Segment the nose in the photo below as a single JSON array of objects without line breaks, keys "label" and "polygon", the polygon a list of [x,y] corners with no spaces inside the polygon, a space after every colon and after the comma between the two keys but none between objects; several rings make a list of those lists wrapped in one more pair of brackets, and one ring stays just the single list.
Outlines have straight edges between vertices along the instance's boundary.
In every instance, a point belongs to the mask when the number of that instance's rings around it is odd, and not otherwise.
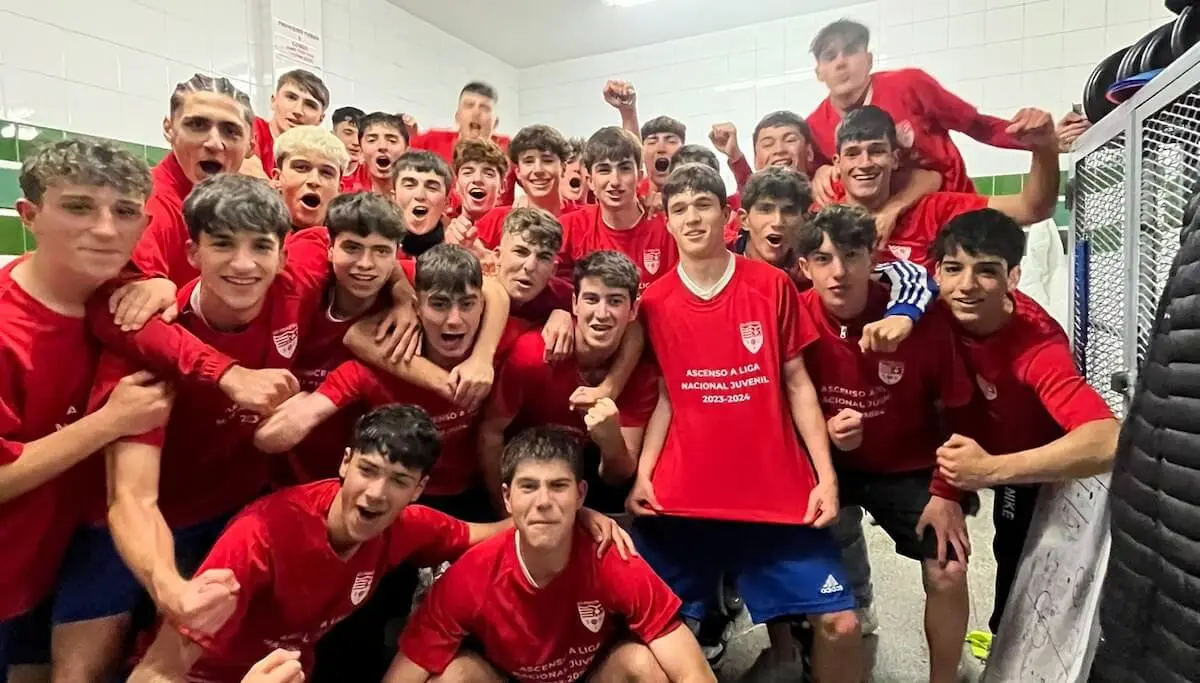
[{"label": "nose", "polygon": [[218,152],[223,148],[224,144],[217,126],[212,126],[208,131],[203,144],[204,148],[213,152]]},{"label": "nose", "polygon": [[241,272],[253,271],[257,265],[250,247],[248,246],[236,248],[230,265],[235,270]]},{"label": "nose", "polygon": [[372,269],[374,265],[374,261],[370,250],[363,250],[360,256],[352,264],[355,269],[364,270],[368,270]]},{"label": "nose", "polygon": [[686,224],[691,224],[698,223],[701,218],[699,211],[695,205],[689,205],[684,215],[684,220]]},{"label": "nose", "polygon": [[367,486],[364,490],[364,493],[370,501],[376,500],[384,497],[385,483],[385,479],[381,477],[371,478]]},{"label": "nose", "polygon": [[98,213],[98,215],[89,232],[95,237],[103,239],[111,239],[117,237],[116,222],[111,209],[103,208]]},{"label": "nose", "polygon": [[320,172],[314,168],[305,176],[305,184],[311,188],[319,187],[321,183]]},{"label": "nose", "polygon": [[836,279],[840,279],[845,276],[846,270],[845,265],[842,259],[836,256],[830,261],[829,271],[831,276]]}]

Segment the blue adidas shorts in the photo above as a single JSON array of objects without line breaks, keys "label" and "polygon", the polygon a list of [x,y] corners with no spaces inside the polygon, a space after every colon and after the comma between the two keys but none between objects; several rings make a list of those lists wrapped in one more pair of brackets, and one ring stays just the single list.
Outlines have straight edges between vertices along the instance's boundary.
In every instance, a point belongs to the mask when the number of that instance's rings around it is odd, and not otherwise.
[{"label": "blue adidas shorts", "polygon": [[737,588],[755,622],[763,623],[786,617],[825,614],[855,609],[855,603],[841,560],[840,551],[828,530],[802,526],[708,520],[674,517],[642,517],[635,520],[633,535],[637,549],[648,563],[681,599],[683,616],[698,620],[708,613],[716,598],[718,582],[723,574],[736,577]]}]

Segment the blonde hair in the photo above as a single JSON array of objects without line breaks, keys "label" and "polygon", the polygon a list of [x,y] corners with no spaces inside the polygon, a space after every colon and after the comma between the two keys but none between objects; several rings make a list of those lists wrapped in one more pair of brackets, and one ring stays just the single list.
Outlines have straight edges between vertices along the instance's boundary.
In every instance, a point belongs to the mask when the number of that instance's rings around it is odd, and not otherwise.
[{"label": "blonde hair", "polygon": [[281,167],[289,156],[305,153],[313,153],[330,161],[337,165],[340,172],[344,174],[349,164],[349,155],[343,143],[332,133],[317,126],[303,125],[294,127],[282,133],[274,142],[275,159],[277,167]]}]

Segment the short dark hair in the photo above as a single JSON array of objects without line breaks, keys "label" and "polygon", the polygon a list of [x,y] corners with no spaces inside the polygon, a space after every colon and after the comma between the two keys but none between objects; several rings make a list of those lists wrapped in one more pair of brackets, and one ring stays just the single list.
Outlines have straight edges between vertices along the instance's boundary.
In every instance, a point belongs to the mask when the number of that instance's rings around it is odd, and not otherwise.
[{"label": "short dark hair", "polygon": [[370,128],[377,126],[396,130],[404,139],[407,145],[410,139],[410,133],[407,126],[401,117],[395,114],[381,111],[376,111],[360,117],[357,122],[358,133],[360,142]]},{"label": "short dark hair", "polygon": [[681,165],[689,163],[700,163],[709,166],[720,173],[720,165],[714,152],[705,146],[696,144],[685,144],[678,148],[672,156],[670,160],[670,168],[673,169]]},{"label": "short dark hair", "polygon": [[481,81],[471,81],[464,86],[460,92],[460,99],[464,93],[471,93],[485,97],[492,100],[494,102],[498,102],[498,94],[495,88],[489,84]]},{"label": "short dark hair", "polygon": [[341,123],[350,123],[358,127],[359,120],[365,116],[365,112],[357,107],[349,106],[344,106],[337,109],[332,113],[331,120],[332,125],[335,126]]},{"label": "short dark hair", "polygon": [[362,454],[378,454],[389,462],[426,475],[432,470],[441,452],[441,437],[435,424],[426,411],[416,405],[402,404],[391,404],[375,408],[357,419],[349,445],[352,451]]},{"label": "short dark hair", "polygon": [[810,181],[805,175],[790,168],[770,166],[752,174],[741,194],[742,208],[749,212],[759,200],[768,199],[777,201],[790,200],[801,213],[808,213],[814,201]]},{"label": "short dark hair", "polygon": [[501,479],[503,483],[511,485],[516,472],[520,465],[530,462],[543,463],[558,461],[566,463],[577,481],[584,481],[584,471],[582,447],[577,436],[565,428],[557,426],[541,426],[523,430],[507,443],[503,451],[501,463]]},{"label": "short dark hair", "polygon": [[568,148],[566,158],[564,158],[564,163],[572,163],[580,159],[587,141],[580,137],[572,137],[567,139]]},{"label": "short dark hair", "polygon": [[398,176],[401,171],[410,171],[418,173],[430,173],[438,175],[445,182],[446,191],[449,192],[454,183],[454,175],[449,166],[440,156],[425,150],[409,150],[402,155],[393,166],[393,175]]},{"label": "short dark hair", "polygon": [[566,140],[559,131],[547,125],[535,124],[520,129],[513,137],[508,148],[509,159],[514,165],[518,164],[520,156],[528,151],[547,152],[552,154],[565,164],[569,151],[569,147]]},{"label": "short dark hair", "polygon": [[652,135],[671,134],[680,138],[681,142],[686,142],[686,126],[678,120],[668,116],[659,116],[643,123],[640,130],[641,138],[643,142]]},{"label": "short dark hair", "polygon": [[508,161],[503,150],[493,141],[489,139],[461,138],[455,145],[452,156],[453,170],[456,175],[468,163],[476,162],[495,167],[500,176],[505,176],[508,169]]},{"label": "short dark hair", "polygon": [[191,241],[198,242],[201,233],[213,234],[221,231],[274,235],[281,245],[292,229],[290,214],[279,193],[271,188],[265,181],[236,173],[220,173],[197,183],[183,204],[182,211]]},{"label": "short dark hair", "polygon": [[520,236],[532,245],[546,248],[556,253],[560,250],[563,240],[563,234],[561,224],[554,216],[543,210],[533,207],[511,209],[503,221],[503,234],[512,234]]},{"label": "short dark hair", "polygon": [[837,153],[841,153],[842,146],[848,143],[870,140],[887,139],[894,150],[899,147],[895,123],[891,115],[879,107],[872,105],[865,105],[847,113],[838,127],[836,134]]},{"label": "short dark hair", "polygon": [[794,127],[807,143],[811,143],[812,138],[809,127],[804,119],[794,112],[786,110],[779,110],[766,115],[758,123],[755,127],[752,134],[752,146],[756,146],[761,133],[765,128],[788,127]]},{"label": "short dark hair", "polygon": [[361,191],[339,195],[332,200],[327,211],[326,224],[331,240],[335,240],[340,234],[349,233],[366,238],[374,233],[398,244],[405,237],[406,229],[403,213],[396,204],[386,197],[373,192]]},{"label": "short dark hair", "polygon": [[1019,265],[1024,255],[1027,238],[1025,232],[1017,222],[1002,212],[989,208],[985,208],[961,214],[951,220],[940,230],[931,247],[931,253],[935,261],[939,263],[947,257],[960,249],[972,257],[978,257],[983,255],[998,256],[1004,260],[1009,270]]},{"label": "short dark hair", "polygon": [[145,161],[125,149],[107,141],[93,141],[78,139],[68,139],[41,146],[24,159],[18,181],[24,197],[36,205],[41,205],[46,191],[56,185],[63,184],[110,188],[119,194],[132,196],[143,202],[149,197],[151,190],[151,175]]},{"label": "short dark hair", "polygon": [[724,182],[719,173],[706,165],[697,163],[683,164],[671,172],[662,190],[663,206],[665,210],[674,195],[689,191],[699,193],[711,193],[717,197],[722,208],[726,207],[728,203],[727,191]]},{"label": "short dark hair", "polygon": [[483,282],[482,267],[477,257],[465,248],[453,244],[441,243],[424,252],[417,258],[414,276],[414,290],[418,292],[444,292],[453,296],[465,294],[470,289],[482,290]]},{"label": "short dark hair", "polygon": [[577,295],[580,290],[580,284],[585,277],[599,279],[606,287],[624,289],[628,292],[631,301],[636,301],[640,286],[640,273],[636,265],[623,253],[610,250],[599,250],[592,252],[576,263],[573,275],[574,288]]},{"label": "short dark hair", "polygon": [[619,127],[609,126],[600,129],[591,136],[585,145],[583,155],[583,166],[590,172],[594,165],[602,161],[619,162],[629,159],[634,161],[640,168],[641,162],[641,151],[640,144],[630,133]]},{"label": "short dark hair", "polygon": [[864,24],[848,19],[841,19],[831,23],[820,30],[813,39],[810,45],[810,51],[815,58],[820,59],[820,54],[832,43],[836,40],[841,40],[847,48],[868,47],[870,38],[870,31]]},{"label": "short dark hair", "polygon": [[276,92],[284,86],[290,84],[299,88],[316,99],[323,110],[328,107],[330,96],[328,88],[320,77],[304,69],[294,69],[281,75],[277,81]]},{"label": "short dark hair", "polygon": [[255,117],[254,111],[248,95],[239,89],[226,77],[215,78],[205,74],[197,73],[187,80],[177,83],[169,101],[169,114],[172,120],[183,105],[187,95],[191,93],[208,92],[229,97],[238,103],[244,121],[248,127],[252,127]]},{"label": "short dark hair", "polygon": [[863,249],[870,253],[874,244],[876,233],[874,217],[864,209],[847,205],[835,204],[822,209],[801,225],[795,236],[794,253],[801,257],[805,257],[820,248],[827,234],[837,251],[848,252]]}]

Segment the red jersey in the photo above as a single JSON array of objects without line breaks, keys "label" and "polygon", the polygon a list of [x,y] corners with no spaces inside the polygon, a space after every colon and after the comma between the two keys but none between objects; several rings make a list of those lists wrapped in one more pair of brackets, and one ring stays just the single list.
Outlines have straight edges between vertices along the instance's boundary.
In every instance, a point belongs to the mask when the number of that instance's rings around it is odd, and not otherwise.
[{"label": "red jersey", "polygon": [[673,271],[678,261],[678,249],[675,241],[667,229],[664,212],[659,212],[649,218],[645,216],[629,230],[615,230],[604,223],[600,205],[590,205],[562,217],[563,245],[559,255],[559,274],[569,278],[576,262],[593,252],[601,250],[613,250],[623,253],[638,266],[640,274],[640,289],[644,290],[649,284]]},{"label": "red jersey", "polygon": [[369,192],[373,190],[373,183],[369,173],[367,164],[360,162],[354,171],[343,175],[340,182],[340,192],[344,194],[358,192]]},{"label": "red jersey", "polygon": [[[25,445],[49,435],[85,415],[87,398],[99,350],[88,336],[83,318],[67,317],[48,308],[21,288],[11,277],[12,268],[24,260],[23,256],[0,269],[0,465],[9,466],[22,457]],[[4,548],[4,561],[0,563],[0,622],[28,612],[50,593],[57,579],[59,567],[78,519],[72,482],[77,480],[70,471],[0,505],[0,547]]]},{"label": "red jersey", "polygon": [[[474,223],[478,238],[488,249],[497,249],[503,236],[504,222],[513,207],[509,206],[497,206]],[[559,212],[554,215],[558,218],[578,209],[580,205],[564,201]]]},{"label": "red jersey", "polygon": [[[252,447],[253,434],[262,416],[235,405],[216,385],[180,385],[167,426],[128,440],[158,446],[162,451],[158,504],[170,528],[186,527],[230,513],[257,497],[268,486],[268,457]],[[177,323],[195,335],[200,341],[235,359],[238,365],[251,369],[291,367],[302,332],[303,312],[311,307],[311,297],[319,296],[324,280],[311,272],[295,278],[290,264],[288,271],[279,274],[268,290],[262,312],[242,331],[225,333],[212,330],[198,311],[199,279],[180,290],[177,301],[180,313]],[[142,360],[107,351],[101,358],[90,402],[94,407],[104,401],[120,378],[142,368]]]},{"label": "red jersey", "polygon": [[169,278],[178,287],[182,287],[199,276],[199,271],[188,261],[186,245],[189,239],[187,227],[183,217],[182,204],[194,186],[184,173],[174,153],[170,153],[157,164],[152,171],[152,190],[146,204],[149,223],[136,246],[131,259],[133,264],[147,277]]},{"label": "red jersey", "polygon": [[563,310],[570,313],[573,307],[574,288],[570,280],[560,277],[552,277],[547,282],[545,288],[529,301],[523,303],[511,302],[510,309],[510,315],[521,319],[535,325],[543,325],[554,310]]},{"label": "red jersey", "polygon": [[900,216],[884,248],[877,253],[877,261],[882,262],[907,260],[925,267],[929,272],[933,272],[935,265],[930,249],[940,230],[952,219],[962,214],[988,207],[990,198],[974,194],[943,192],[936,192],[923,197]]},{"label": "red jersey", "polygon": [[271,129],[270,122],[260,117],[255,117],[253,126],[255,154],[259,159],[268,178],[272,177],[276,166],[274,148],[274,137]]},{"label": "red jersey", "polygon": [[[836,459],[850,468],[871,473],[904,473],[936,467],[936,450],[947,438],[937,404],[954,410],[971,402],[974,386],[968,377],[959,352],[952,321],[944,311],[934,310],[923,316],[895,353],[863,353],[859,346],[863,325],[882,319],[889,299],[885,286],[872,283],[868,306],[857,320],[841,321],[828,312],[814,288],[801,293],[801,304],[817,327],[819,338],[805,349],[805,360],[827,420],[847,407],[863,414],[863,441],[861,447],[849,452],[833,452]],[[941,497],[957,500],[962,496],[956,488],[935,474],[929,491]]]},{"label": "red jersey", "polygon": [[[477,411],[468,411],[430,390],[410,384],[394,376],[378,372],[357,361],[351,361],[342,364],[328,374],[317,391],[327,397],[340,409],[358,402],[374,407],[395,403],[415,404],[425,410],[438,428],[442,443],[440,455],[430,474],[425,493],[434,496],[455,495],[469,490],[481,482],[481,465],[476,444]],[[519,321],[510,320],[496,354],[495,363],[499,367],[515,340],[527,327]]]},{"label": "red jersey", "polygon": [[1115,417],[1107,404],[1076,370],[1066,334],[1059,325],[1040,305],[1018,290],[1011,294],[1013,312],[1008,322],[998,331],[985,337],[976,337],[958,329],[968,371],[973,373],[979,392],[970,411],[958,411],[956,416],[964,420],[961,431],[974,438],[991,454],[1007,454],[1043,446],[1086,423]]},{"label": "red jersey", "polygon": [[[989,146],[1011,149],[1028,149],[1020,141],[1006,132],[1009,121],[980,113],[975,107],[951,93],[926,72],[919,69],[901,69],[873,73],[865,103],[879,107],[891,115],[895,122],[900,145],[908,152],[908,161],[919,167],[939,172],[943,179],[942,189],[951,192],[975,193],[975,189],[967,173],[962,155],[949,135],[949,131],[959,131]],[[836,130],[842,119],[842,113],[826,98],[807,119],[814,156],[814,166],[829,165],[836,152]]]},{"label": "red jersey", "polygon": [[816,473],[796,430],[784,381],[784,363],[797,357],[818,337],[813,324],[799,305],[797,290],[783,270],[735,255],[732,279],[715,297],[706,301],[696,296],[685,285],[675,269],[644,293],[640,311],[661,369],[673,411],[671,426],[652,478],[655,494],[668,514],[711,519],[801,524],[805,516],[810,492],[816,484]]},{"label": "red jersey", "polygon": [[188,680],[209,683],[239,683],[249,668],[277,647],[299,651],[305,670],[311,675],[315,642],[367,600],[387,571],[401,563],[410,561],[419,566],[432,566],[457,559],[469,547],[469,525],[432,509],[417,505],[407,506],[387,530],[359,546],[349,557],[340,556],[329,544],[327,516],[341,486],[338,480],[324,480],[274,493],[251,504],[230,522],[196,573],[211,569],[231,569],[240,586],[235,613],[213,637],[193,637],[206,650],[189,672]]},{"label": "red jersey", "polygon": [[[581,413],[571,410],[569,400],[572,393],[581,386],[596,386],[605,378],[609,365],[587,371],[581,368],[575,355],[551,365],[544,362],[545,343],[540,330],[532,330],[520,336],[498,374],[492,390],[493,402],[492,407],[505,417],[511,418],[518,429],[543,425],[554,425],[567,428],[587,440],[587,430]],[[658,397],[656,367],[644,361],[638,365],[617,401],[621,427],[644,428],[656,406]]]},{"label": "red jersey", "polygon": [[[453,168],[453,155],[454,149],[459,139],[459,131],[441,129],[432,129],[410,137],[409,144],[410,149],[420,149],[429,151],[437,155]],[[514,166],[510,166],[502,187],[499,203],[503,205],[511,205],[515,198],[516,175]],[[493,134],[490,139],[507,153],[508,148],[511,141],[508,136]],[[461,205],[452,186],[450,192],[452,206]]]},{"label": "red jersey", "polygon": [[568,683],[581,680],[596,656],[626,630],[647,644],[679,628],[680,601],[640,557],[624,561],[612,550],[597,558],[597,544],[578,523],[571,537],[572,549],[567,565],[547,586],[535,586],[519,556],[517,532],[515,528],[490,539],[469,550],[437,580],[421,605],[417,608],[400,638],[399,650],[410,660],[430,673],[440,674],[455,657],[463,640],[470,635],[481,643],[484,657],[504,674],[522,683]]}]

